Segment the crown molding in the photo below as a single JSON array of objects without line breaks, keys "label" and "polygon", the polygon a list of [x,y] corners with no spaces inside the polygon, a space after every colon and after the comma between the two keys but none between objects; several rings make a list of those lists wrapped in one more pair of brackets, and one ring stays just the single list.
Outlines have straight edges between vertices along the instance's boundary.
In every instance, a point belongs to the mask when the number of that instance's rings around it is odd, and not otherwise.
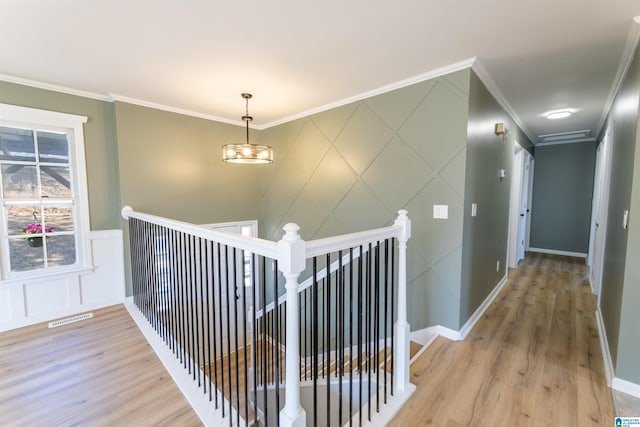
[{"label": "crown molding", "polygon": [[4,81],[17,84],[41,89],[48,90],[71,95],[94,99],[104,101],[110,101],[108,96],[92,92],[80,90],[63,86],[37,81],[0,73],[0,81]]},{"label": "crown molding", "polygon": [[601,116],[595,129],[595,134],[599,135],[603,128],[606,119],[623,82],[627,74],[634,57],[635,51],[640,41],[640,21],[636,20],[637,17],[633,19],[634,22],[627,38],[620,63],[614,79],[608,96],[603,109]]},{"label": "crown molding", "polygon": [[[170,106],[125,96],[116,94],[110,94],[108,99],[112,102],[122,102],[144,107],[150,108],[173,113],[190,116],[207,120],[244,127],[245,126],[245,122],[237,120],[233,120],[185,109]],[[259,127],[254,125],[250,125],[250,128],[257,129],[262,129]]]},{"label": "crown molding", "polygon": [[522,131],[523,131],[533,145],[536,146],[537,138],[534,138],[533,135],[516,113],[514,109],[506,99],[491,76],[478,58],[473,63],[472,68],[476,73],[479,78],[486,87],[488,91],[492,94],[497,101],[511,117]]},{"label": "crown molding", "polygon": [[474,57],[459,62],[435,69],[425,73],[396,82],[368,91],[331,103],[311,109],[274,121],[256,127],[256,129],[265,129],[289,122],[315,114],[356,102],[418,83],[472,67],[477,59]]},{"label": "crown molding", "polygon": [[[458,71],[470,68],[475,68],[477,74],[483,73],[484,78],[480,78],[486,86],[490,86],[491,79],[485,71],[478,72],[476,68],[478,63],[477,58],[473,57],[468,59],[429,71],[425,73],[396,82],[331,103],[311,109],[277,120],[260,125],[250,124],[251,129],[262,130],[312,115],[399,89],[428,80],[446,75]],[[111,102],[117,101],[160,110],[233,125],[240,126],[245,126],[244,122],[211,115],[139,99],[117,94],[104,95],[36,81],[0,74],[0,80],[53,91]],[[513,117],[517,117],[504,104],[508,105],[505,100],[503,105]],[[496,98],[500,92],[495,88],[495,92],[489,89]],[[517,121],[521,128],[524,127]]]}]

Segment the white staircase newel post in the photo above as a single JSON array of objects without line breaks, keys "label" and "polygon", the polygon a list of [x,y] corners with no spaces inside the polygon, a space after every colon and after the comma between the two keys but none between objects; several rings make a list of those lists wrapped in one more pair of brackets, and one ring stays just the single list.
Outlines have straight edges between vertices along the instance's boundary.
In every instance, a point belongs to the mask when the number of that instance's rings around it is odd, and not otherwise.
[{"label": "white staircase newel post", "polygon": [[407,318],[406,265],[407,264],[406,257],[407,242],[411,235],[411,222],[407,215],[407,210],[400,210],[394,224],[402,226],[402,229],[398,238],[399,247],[398,258],[398,302],[397,319],[395,325],[395,334],[396,338],[395,353],[395,358],[397,369],[395,387],[395,392],[404,392],[407,388],[409,384],[409,364],[410,360],[409,341],[410,326]]},{"label": "white staircase newel post", "polygon": [[277,243],[278,257],[278,267],[286,279],[286,358],[285,404],[280,413],[280,424],[285,427],[304,427],[306,423],[306,414],[300,403],[300,382],[299,378],[300,366],[299,341],[298,332],[299,328],[298,319],[298,277],[305,267],[305,243],[298,234],[299,226],[295,224],[289,223],[284,226],[285,236]]}]

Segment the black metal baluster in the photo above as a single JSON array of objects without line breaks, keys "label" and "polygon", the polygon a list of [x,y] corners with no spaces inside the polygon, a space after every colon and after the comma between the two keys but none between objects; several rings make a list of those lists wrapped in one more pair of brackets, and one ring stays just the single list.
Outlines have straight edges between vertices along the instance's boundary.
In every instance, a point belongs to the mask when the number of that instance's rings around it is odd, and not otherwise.
[{"label": "black metal baluster", "polygon": [[[262,258],[262,276],[263,281],[262,286],[262,303],[263,307],[262,322],[262,352],[263,372],[262,370],[263,380],[262,384],[263,390],[263,395],[264,403],[263,401],[264,419],[265,427],[268,425],[268,397],[267,388],[268,376],[267,365],[268,357],[266,340],[268,335],[267,324],[267,315],[266,311],[267,307],[266,298],[266,259]],[[275,409],[279,412],[279,407]]]},{"label": "black metal baluster", "polygon": [[[217,359],[216,359],[214,368],[216,373],[216,388],[220,390],[221,397],[222,417],[225,418],[225,387],[224,364],[224,353],[223,340],[224,334],[223,330],[224,326],[223,319],[223,310],[224,310],[222,297],[223,275],[223,265],[221,244],[216,242],[217,259],[218,297],[218,304],[215,309],[218,313],[219,321],[219,329],[220,359],[220,384],[217,383],[217,376],[218,370],[217,363]],[[228,307],[228,303],[224,307]],[[226,282],[226,275],[225,277],[224,276]]]},{"label": "black metal baluster", "polygon": [[[392,280],[391,287],[391,315],[390,317],[393,324],[395,318],[394,315],[395,302],[394,301],[395,265],[395,239],[391,239],[391,276]],[[390,364],[391,368],[391,382],[390,393],[392,397],[394,394],[394,381],[395,377],[394,352],[394,332],[392,329],[391,338],[391,360]]]},{"label": "black metal baluster", "polygon": [[238,322],[238,282],[237,278],[238,274],[238,262],[237,257],[238,249],[233,248],[233,258],[232,256],[233,264],[232,272],[233,296],[233,311],[234,315],[233,319],[234,327],[235,359],[235,378],[236,382],[235,386],[236,406],[236,417],[237,425],[240,425],[240,414],[241,410],[240,405],[239,376],[239,345]]},{"label": "black metal baluster", "polygon": [[372,297],[371,280],[371,276],[372,262],[371,257],[372,247],[371,243],[369,243],[367,255],[367,314],[368,312],[367,319],[367,367],[368,381],[367,385],[368,391],[368,396],[367,400],[368,404],[368,421],[371,421],[371,364],[372,360],[371,353],[371,346],[372,322],[371,315],[372,317],[371,302]]},{"label": "black metal baluster", "polygon": [[242,318],[244,350],[244,403],[245,423],[248,427],[249,421],[249,415],[248,410],[249,406],[248,389],[249,382],[247,381],[248,377],[247,352],[247,324],[248,320],[246,316],[247,314],[246,293],[244,264],[245,260],[245,255],[244,250],[240,250],[240,257],[242,261],[241,273],[242,305],[243,309],[241,313]]},{"label": "black metal baluster", "polygon": [[387,404],[387,375],[388,377],[387,362],[388,355],[387,353],[388,349],[387,345],[388,333],[388,285],[389,263],[389,241],[387,238],[384,243],[384,404]]},{"label": "black metal baluster", "polygon": [[201,310],[198,310],[202,298],[201,294],[198,294],[198,286],[201,290],[201,265],[200,238],[193,237],[193,252],[192,256],[194,264],[194,271],[195,273],[193,279],[194,293],[194,298],[192,302],[194,315],[193,323],[193,327],[195,339],[194,352],[195,359],[194,364],[194,377],[197,373],[198,388],[201,386],[201,376],[200,343],[200,331],[198,327],[198,316],[202,317]]},{"label": "black metal baluster", "polygon": [[344,311],[344,281],[342,266],[342,251],[338,251],[338,267],[336,271],[337,275],[337,295],[336,293],[337,305],[336,334],[336,351],[340,353],[336,355],[336,371],[338,378],[339,395],[338,404],[338,415],[339,425],[343,426],[342,417],[342,383],[344,367],[344,321],[343,317]]},{"label": "black metal baluster", "polygon": [[231,357],[231,328],[230,324],[231,318],[231,310],[229,296],[231,290],[229,286],[230,282],[229,267],[229,249],[227,245],[225,245],[225,256],[224,263],[225,269],[226,297],[227,317],[226,315],[227,323],[226,321],[227,354],[226,352],[228,375],[229,382],[228,395],[229,423],[230,427],[231,427],[233,422],[232,417],[232,400],[233,396],[232,389],[232,380]]},{"label": "black metal baluster", "polygon": [[257,405],[258,405],[257,398],[257,380],[258,376],[257,369],[258,371],[257,348],[257,319],[256,314],[258,309],[258,305],[256,299],[256,287],[257,283],[256,278],[256,255],[252,254],[251,270],[252,290],[251,288],[252,296],[252,304],[253,308],[252,313],[252,355],[253,387],[253,403],[254,425],[257,425],[258,416]]},{"label": "black metal baluster", "polygon": [[363,277],[363,247],[361,244],[360,249],[360,255],[358,259],[358,306],[357,304],[358,310],[358,341],[357,345],[358,349],[358,356],[359,382],[358,386],[359,388],[359,409],[358,413],[359,417],[359,425],[362,426],[362,376],[363,372],[362,361],[362,346],[363,319]]},{"label": "black metal baluster", "polygon": [[278,274],[277,265],[273,272],[274,292],[274,312],[275,348],[277,352],[275,359],[275,391],[276,425],[279,425],[280,417],[279,419],[280,405],[280,341],[279,339],[280,335],[279,331],[278,312]]},{"label": "black metal baluster", "polygon": [[[190,365],[190,372],[194,381],[196,378],[196,354],[195,350],[197,342],[196,329],[197,320],[194,312],[195,308],[195,303],[194,286],[196,281],[195,276],[195,261],[194,236],[189,234],[189,253],[190,259],[189,282],[189,299],[190,317],[189,324],[191,337],[190,350],[190,356],[189,361]],[[194,370],[191,370],[192,366]]]},{"label": "black metal baluster", "polygon": [[212,388],[213,383],[211,373],[211,366],[212,362],[211,357],[211,327],[212,305],[213,297],[210,293],[210,289],[213,290],[213,270],[212,247],[212,242],[206,239],[205,243],[207,278],[205,287],[206,299],[206,312],[207,316],[206,331],[207,342],[206,347],[207,351],[206,355],[209,386],[209,401],[211,402],[213,397]]},{"label": "black metal baluster", "polygon": [[353,408],[353,269],[354,265],[353,252],[353,248],[349,248],[349,253],[349,323],[349,425],[352,426]]},{"label": "black metal baluster", "polygon": [[181,291],[182,299],[181,304],[181,308],[183,319],[182,327],[184,340],[183,343],[183,365],[186,369],[188,365],[187,357],[188,357],[189,336],[188,325],[188,316],[187,287],[188,279],[187,266],[188,262],[187,245],[187,238],[185,234],[181,233],[182,246],[181,254],[182,272]]},{"label": "black metal baluster", "polygon": [[327,373],[326,377],[327,382],[326,393],[326,417],[328,424],[330,419],[330,376],[331,378],[330,369],[330,359],[331,361],[330,351],[331,347],[330,342],[331,330],[330,326],[331,322],[331,294],[330,287],[331,289],[330,262],[330,254],[326,254],[326,274],[327,282],[326,291],[327,299],[326,297],[327,313],[327,341],[325,351],[327,366]]},{"label": "black metal baluster", "polygon": [[[376,390],[378,390],[380,382],[379,379],[380,364],[379,357],[380,350],[379,346],[380,340],[380,313],[379,305],[380,277],[379,242],[377,242],[375,246],[375,271],[374,282],[375,280],[374,301],[374,354],[376,378]],[[376,392],[376,412],[379,412],[379,393]]]},{"label": "black metal baluster", "polygon": [[312,369],[313,391],[313,426],[318,426],[317,419],[317,400],[318,360],[318,340],[319,336],[318,325],[318,291],[317,268],[317,257],[313,257],[312,264],[313,283],[312,284],[313,288],[312,293],[312,310],[313,322],[312,335],[313,339],[312,358]]}]

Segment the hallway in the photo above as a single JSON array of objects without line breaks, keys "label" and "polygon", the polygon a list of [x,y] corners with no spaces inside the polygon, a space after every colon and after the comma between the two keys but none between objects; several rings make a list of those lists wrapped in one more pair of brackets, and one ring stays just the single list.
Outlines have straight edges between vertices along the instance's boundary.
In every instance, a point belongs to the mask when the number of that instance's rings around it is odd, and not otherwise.
[{"label": "hallway", "polygon": [[510,280],[465,341],[455,342],[439,337],[411,367],[411,382],[417,386],[416,392],[390,425],[484,426],[551,425],[573,426],[612,425],[615,412],[610,391],[606,384],[595,314],[595,297],[591,292],[583,259],[528,253],[520,268],[510,271]]}]

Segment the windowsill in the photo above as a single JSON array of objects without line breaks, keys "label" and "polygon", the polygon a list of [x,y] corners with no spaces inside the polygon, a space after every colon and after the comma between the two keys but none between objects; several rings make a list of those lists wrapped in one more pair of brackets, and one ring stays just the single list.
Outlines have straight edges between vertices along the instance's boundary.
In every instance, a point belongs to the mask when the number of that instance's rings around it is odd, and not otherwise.
[{"label": "windowsill", "polygon": [[75,267],[58,271],[34,274],[28,274],[4,279],[0,279],[0,288],[7,286],[28,284],[33,283],[41,282],[49,280],[53,280],[70,276],[77,276],[92,273],[96,268],[92,266],[75,266]]}]

